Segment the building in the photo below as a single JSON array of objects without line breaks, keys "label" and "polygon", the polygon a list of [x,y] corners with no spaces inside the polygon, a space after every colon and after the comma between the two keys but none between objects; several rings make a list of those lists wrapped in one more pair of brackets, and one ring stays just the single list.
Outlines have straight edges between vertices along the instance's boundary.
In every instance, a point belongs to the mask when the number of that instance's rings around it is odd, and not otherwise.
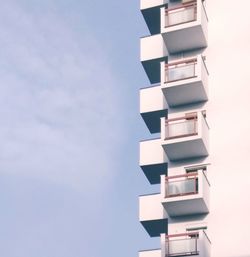
[{"label": "building", "polygon": [[[250,128],[249,75],[249,64],[250,36],[247,32],[250,24],[249,13],[249,1],[242,0],[242,8],[237,13],[234,7],[225,0],[194,1],[160,0],[141,0],[141,10],[151,35],[141,38],[141,61],[151,85],[140,90],[140,113],[151,134],[160,133],[160,138],[140,141],[140,165],[146,177],[151,184],[159,184],[161,189],[159,194],[139,196],[140,221],[150,237],[160,237],[160,246],[158,250],[139,251],[139,257],[176,256],[192,255],[218,257],[250,257],[250,240],[249,232],[250,226],[250,186],[249,157],[250,147],[249,132]],[[209,26],[209,40],[207,38]]]},{"label": "building", "polygon": [[[139,197],[139,218],[142,225],[151,237],[159,237],[161,247],[159,249],[139,251],[139,257],[196,256],[204,257],[243,256],[250,256],[250,252],[236,251],[237,246],[232,251],[226,250],[226,242],[221,240],[228,228],[223,227],[223,232],[216,235],[214,226],[216,219],[224,219],[218,210],[220,206],[210,203],[217,197],[223,204],[223,196],[218,195],[218,181],[215,173],[219,170],[218,162],[220,150],[214,143],[217,139],[215,129],[211,145],[211,129],[216,120],[209,93],[210,86],[209,67],[207,60],[210,54],[208,44],[208,18],[205,0],[141,0],[141,11],[150,32],[149,36],[141,38],[140,59],[151,85],[140,90],[140,113],[151,134],[160,133],[160,137],[140,142],[140,166],[150,184],[160,184],[160,194],[143,195]],[[213,181],[215,189],[213,194]]]}]

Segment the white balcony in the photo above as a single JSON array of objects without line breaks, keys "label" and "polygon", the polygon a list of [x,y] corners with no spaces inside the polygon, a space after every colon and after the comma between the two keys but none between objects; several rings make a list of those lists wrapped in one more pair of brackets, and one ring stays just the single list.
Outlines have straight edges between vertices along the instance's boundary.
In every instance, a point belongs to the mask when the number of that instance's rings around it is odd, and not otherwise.
[{"label": "white balcony", "polygon": [[152,250],[144,250],[139,252],[139,257],[162,257],[161,254],[161,249],[154,249]]},{"label": "white balcony", "polygon": [[165,243],[165,247],[162,250],[163,253],[162,256],[169,257],[189,256],[210,257],[211,242],[210,241],[205,231],[203,230],[198,230],[200,231],[187,232],[180,234],[176,234],[166,235]]},{"label": "white balcony", "polygon": [[192,168],[191,171],[184,174],[172,176],[163,176],[162,184],[163,184],[164,199],[162,203],[167,212],[169,216],[173,217],[186,215],[190,215],[207,214],[209,211],[209,197],[210,185],[207,178],[206,173],[206,167],[202,167]]},{"label": "white balcony", "polygon": [[162,91],[170,107],[176,107],[182,105],[193,103],[203,102],[208,100],[208,71],[204,59],[200,54],[196,58],[188,58],[172,62],[167,63],[161,62],[161,72],[163,75],[161,79],[162,81]]},{"label": "white balcony", "polygon": [[144,69],[151,83],[160,83],[160,62],[165,61],[168,55],[168,53],[164,42],[161,33],[156,35],[149,36],[140,38],[140,59]]},{"label": "white balcony", "polygon": [[203,112],[198,112],[186,113],[181,116],[167,119],[165,118],[161,118],[162,134],[162,145],[168,157],[171,161],[175,161],[180,160],[193,158],[204,157],[208,156],[208,146],[209,128],[205,118]]},{"label": "white balcony", "polygon": [[207,45],[207,32],[208,20],[205,8],[202,0],[196,0],[194,1],[187,1],[186,3],[180,4],[166,8],[162,7],[161,10],[161,31],[169,53],[181,52],[194,49],[206,47]]},{"label": "white balcony", "polygon": [[160,84],[159,86],[155,86],[141,89],[140,92],[140,113],[150,132],[153,133],[159,133],[161,127],[160,122],[160,118],[166,116],[167,114],[167,105],[166,100],[162,92]]},{"label": "white balcony", "polygon": [[140,3],[140,7],[141,11],[149,30],[152,35],[155,34],[159,34],[160,32],[160,8],[166,5],[167,0],[141,0]]},{"label": "white balcony", "polygon": [[140,144],[140,155],[139,159],[140,166],[151,184],[155,184],[160,183],[160,175],[165,174],[167,170],[167,158],[166,154],[163,149],[161,143],[161,139],[152,139],[150,140],[141,141]]},{"label": "white balcony", "polygon": [[152,194],[148,195],[145,195],[139,196],[139,219],[141,223],[145,229],[151,237],[160,236],[160,234],[165,233],[166,233],[167,229],[167,216],[166,212],[161,203],[161,198],[162,200],[161,194]]},{"label": "white balcony", "polygon": [[141,11],[152,8],[155,8],[163,5],[167,3],[169,1],[167,0],[140,0],[140,7]]}]

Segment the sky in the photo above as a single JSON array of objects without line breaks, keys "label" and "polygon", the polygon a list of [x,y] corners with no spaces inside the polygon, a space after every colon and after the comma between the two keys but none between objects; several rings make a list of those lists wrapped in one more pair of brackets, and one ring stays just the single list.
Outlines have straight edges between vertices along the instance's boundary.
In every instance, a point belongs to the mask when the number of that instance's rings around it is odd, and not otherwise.
[{"label": "sky", "polygon": [[0,224],[0,248],[1,256],[8,257],[79,257],[86,256],[90,257],[131,256],[137,256],[137,251],[141,248],[146,248],[156,242],[148,237],[138,222],[138,194],[159,189],[149,186],[138,165],[138,140],[149,134],[139,116],[138,88],[149,84],[139,61],[139,37],[148,32],[139,10],[139,2],[130,0],[125,3],[112,0],[101,3],[95,0],[88,1],[72,0],[46,0],[42,1],[22,0],[12,0],[1,3],[0,14],[0,117],[0,201],[1,205]]},{"label": "sky", "polygon": [[[1,3],[0,14],[0,156],[0,252],[2,257],[89,257],[138,256],[138,250],[159,247],[159,239],[150,239],[138,220],[138,195],[159,191],[159,186],[150,186],[138,165],[139,140],[151,137],[139,114],[139,88],[148,86],[149,82],[139,61],[139,37],[147,35],[148,31],[139,10],[139,1],[129,0],[125,2],[110,0],[104,3],[96,0],[9,0]],[[219,183],[228,183],[223,194],[227,195],[220,216],[228,218],[214,222],[211,229],[219,235],[228,228],[242,236],[233,239],[248,247],[249,234],[249,207],[242,213],[236,212],[231,203],[238,209],[247,204],[246,199],[240,200],[245,188],[238,185],[238,191],[232,190],[236,172],[228,172],[225,180],[226,170],[239,172],[244,185],[249,188],[250,180],[248,168],[249,140],[242,139],[241,134],[246,135],[250,129],[249,102],[249,65],[250,37],[248,32],[250,25],[248,0],[242,0],[242,10],[237,12],[226,0],[211,0],[208,5],[209,25],[209,45],[208,64],[210,75],[210,95],[213,99],[210,119],[211,135],[214,139],[212,146],[218,153],[226,152],[217,164],[218,169],[224,169],[224,173],[217,173],[213,180]],[[242,247],[239,252],[235,244],[228,244],[232,237],[230,233],[226,236],[222,236],[217,243],[229,247],[232,255],[244,256],[248,249]],[[214,208],[220,208],[221,198],[214,197]],[[234,134],[240,126],[242,131],[228,141],[228,133]],[[234,105],[235,99],[241,99],[241,105]],[[218,186],[213,194],[221,195]],[[233,62],[242,67],[236,71]],[[223,248],[216,250],[223,256]],[[237,122],[232,122],[232,117],[237,117]],[[220,135],[220,140],[216,139],[215,134]],[[233,164],[227,160],[235,160]]]}]

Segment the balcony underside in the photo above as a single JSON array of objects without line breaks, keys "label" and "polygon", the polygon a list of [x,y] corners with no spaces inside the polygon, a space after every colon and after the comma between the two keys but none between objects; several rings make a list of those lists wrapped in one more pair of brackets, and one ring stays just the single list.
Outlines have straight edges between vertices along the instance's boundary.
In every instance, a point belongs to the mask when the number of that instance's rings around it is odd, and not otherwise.
[{"label": "balcony underside", "polygon": [[193,26],[174,30],[174,26],[170,31],[163,33],[163,38],[166,44],[168,51],[171,53],[181,52],[189,50],[207,47],[207,42],[201,25],[195,25],[197,26]]},{"label": "balcony underside", "polygon": [[208,156],[208,150],[205,145],[202,138],[197,138],[199,139],[191,139],[178,142],[175,142],[171,143],[172,140],[166,140],[163,146],[164,149],[168,157],[171,161],[176,161],[184,159],[196,158]]},{"label": "balcony underside", "polygon": [[179,216],[188,215],[205,214],[209,212],[208,207],[205,202],[203,198],[185,199],[184,200],[185,196],[182,196],[183,200],[178,200],[170,199],[172,200],[164,199],[166,200],[162,203],[167,212],[169,216],[174,217]]},{"label": "balcony underside", "polygon": [[141,223],[147,232],[151,237],[157,237],[161,235],[159,234],[166,233],[167,233],[168,219],[160,219],[158,220],[153,220],[145,221],[141,221]]},{"label": "balcony underside", "polygon": [[152,133],[160,133],[161,127],[160,118],[166,116],[167,114],[167,109],[163,110],[160,110],[151,112],[141,113],[141,115],[151,134]]},{"label": "balcony underside", "polygon": [[146,23],[151,34],[152,35],[161,33],[160,32],[160,8],[163,6],[158,6],[156,7],[150,8],[141,10],[143,16]]},{"label": "balcony underside", "polygon": [[166,174],[167,169],[168,165],[167,163],[159,163],[161,164],[147,165],[141,166],[141,168],[143,171],[148,180],[149,180],[150,184],[159,184],[160,182],[160,176],[164,174]]},{"label": "balcony underside", "polygon": [[145,71],[151,84],[160,83],[161,75],[160,66],[160,62],[165,61],[166,61],[167,57],[161,57],[163,58],[152,59],[144,61],[142,61],[142,64]]},{"label": "balcony underside", "polygon": [[189,83],[185,83],[185,80],[182,81],[184,82],[180,81],[179,80],[179,85],[176,85],[178,82],[171,82],[167,84],[166,85],[162,90],[165,97],[169,106],[172,107],[193,103],[203,102],[208,100],[208,97],[206,92],[202,81],[198,81]]}]

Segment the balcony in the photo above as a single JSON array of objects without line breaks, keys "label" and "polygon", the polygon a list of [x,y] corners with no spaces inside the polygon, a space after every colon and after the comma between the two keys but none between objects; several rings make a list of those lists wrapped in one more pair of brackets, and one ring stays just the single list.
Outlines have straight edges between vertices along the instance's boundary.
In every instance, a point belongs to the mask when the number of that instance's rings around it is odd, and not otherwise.
[{"label": "balcony", "polygon": [[161,194],[151,194],[149,195],[143,195],[139,197],[139,219],[141,223],[150,236],[153,237],[160,236],[160,234],[168,232],[167,231],[167,216],[166,212],[161,203]]},{"label": "balcony", "polygon": [[209,257],[210,253],[211,243],[205,231],[199,230],[201,231],[185,232],[187,233],[178,234],[166,235],[165,247],[163,256],[168,257],[194,256],[196,255],[202,257]]},{"label": "balcony", "polygon": [[192,113],[187,113],[180,117],[172,118],[168,119],[164,118],[161,118],[162,132],[162,145],[168,157],[172,161],[182,160],[184,159],[204,157],[208,156],[208,134],[209,128],[205,118],[203,112],[194,112]]},{"label": "balcony", "polygon": [[140,6],[141,12],[147,25],[151,35],[160,33],[160,8],[166,5],[166,0],[141,0],[140,2]]},{"label": "balcony", "polygon": [[139,257],[161,257],[161,249],[155,249],[151,250],[144,250],[139,252]]},{"label": "balcony", "polygon": [[207,45],[207,26],[208,20],[205,8],[202,0],[196,0],[194,1],[189,1],[180,5],[176,5],[170,8],[161,7],[161,31],[168,50],[171,53],[181,52],[194,49],[206,47]]},{"label": "balcony", "polygon": [[161,34],[157,34],[157,35],[148,36],[140,38],[140,59],[144,69],[149,79],[151,84],[158,83],[160,83],[160,72],[161,74],[160,68],[160,64],[161,62],[166,60],[168,55],[168,53],[164,42]]},{"label": "balcony", "polygon": [[162,6],[166,4],[167,0],[140,0],[140,7],[141,11],[148,9],[155,8]]},{"label": "balcony", "polygon": [[160,85],[141,89],[140,92],[140,113],[144,121],[148,128],[151,133],[159,133],[161,127],[160,122],[160,118],[166,116],[167,114],[167,105],[166,100],[163,94],[162,93],[161,86]]},{"label": "balcony", "polygon": [[183,175],[173,176],[166,177],[166,186],[165,197],[168,198],[176,197],[181,196],[196,195],[198,192],[198,174],[199,173],[196,172],[192,173],[188,173]]},{"label": "balcony", "polygon": [[164,185],[165,197],[162,203],[167,212],[169,216],[173,217],[186,215],[207,214],[209,211],[209,191],[210,185],[207,178],[206,173],[206,167],[199,167],[195,172],[193,171],[183,174],[174,176],[166,176]]},{"label": "balcony", "polygon": [[162,86],[162,91],[170,107],[176,107],[182,105],[201,102],[208,100],[208,71],[203,57],[200,55],[195,58],[190,58],[183,60],[176,61],[164,64],[163,62],[161,69],[164,76]]},{"label": "balcony", "polygon": [[156,184],[160,183],[160,175],[166,174],[167,168],[167,158],[166,154],[163,149],[161,143],[161,139],[152,139],[150,140],[141,141],[140,144],[140,155],[139,160],[140,166],[142,169],[145,175],[151,184]]}]

